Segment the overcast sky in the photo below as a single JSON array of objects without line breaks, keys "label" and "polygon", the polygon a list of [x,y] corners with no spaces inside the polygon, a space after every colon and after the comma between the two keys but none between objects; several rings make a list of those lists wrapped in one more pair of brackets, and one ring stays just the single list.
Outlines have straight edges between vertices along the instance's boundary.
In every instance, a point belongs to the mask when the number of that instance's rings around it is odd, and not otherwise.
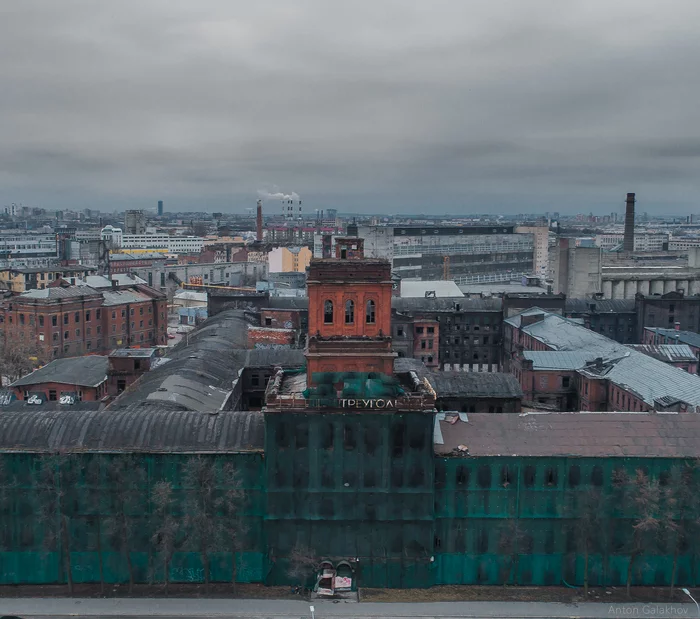
[{"label": "overcast sky", "polygon": [[[167,209],[242,211],[255,204],[259,190],[299,193],[307,211],[330,207],[367,213],[576,212],[623,212],[625,192],[637,191],[638,209],[649,213],[700,212],[700,2],[696,0],[503,0],[493,1],[327,0],[241,1],[233,0],[1,0],[0,5],[0,206],[14,202],[49,208],[94,207],[108,210],[151,206],[163,198]],[[280,208],[269,200],[266,211]]]}]

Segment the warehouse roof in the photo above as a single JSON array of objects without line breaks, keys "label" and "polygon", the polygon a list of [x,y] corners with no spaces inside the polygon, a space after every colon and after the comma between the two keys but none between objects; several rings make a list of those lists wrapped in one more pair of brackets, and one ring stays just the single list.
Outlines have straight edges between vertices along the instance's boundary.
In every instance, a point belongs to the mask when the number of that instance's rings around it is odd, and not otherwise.
[{"label": "warehouse roof", "polygon": [[247,323],[241,310],[227,310],[208,320],[168,351],[168,363],[157,367],[144,375],[109,406],[110,411],[154,401],[166,401],[172,409],[207,411],[217,410],[225,404],[232,389],[232,383],[240,366],[234,354],[247,345]]},{"label": "warehouse roof", "polygon": [[502,300],[499,298],[469,298],[460,296],[456,297],[428,298],[422,297],[409,298],[397,297],[392,297],[392,308],[400,312],[423,311],[435,311],[439,312],[444,311],[450,312],[459,311],[463,312],[476,311],[501,311],[502,307]]},{"label": "warehouse roof", "polygon": [[496,398],[521,398],[523,394],[521,387],[517,379],[512,374],[491,372],[474,372],[442,371],[428,374],[427,376],[436,393],[438,398],[461,397]]},{"label": "warehouse roof", "polygon": [[[700,377],[653,358],[588,329],[571,320],[538,308],[531,308],[505,320],[506,323],[516,327],[558,352],[564,351],[587,355],[592,360],[600,357],[605,361],[600,367],[580,369],[593,377],[603,377],[637,396],[651,407],[661,398],[668,397],[700,408]],[[563,363],[567,357],[561,356],[562,365],[557,365],[560,356],[554,354],[550,351],[541,351],[536,357],[541,365],[554,369],[572,369],[570,364]],[[528,320],[534,321],[521,327]]]},{"label": "warehouse roof", "polygon": [[91,355],[89,356],[57,359],[12,383],[12,387],[30,386],[48,382],[71,385],[90,387],[96,387],[107,379],[108,358],[104,356]]},{"label": "warehouse roof", "polygon": [[565,312],[570,313],[581,313],[585,314],[592,313],[632,313],[636,311],[635,304],[635,299],[598,299],[594,300],[586,299],[566,299],[565,304]]},{"label": "warehouse roof", "polygon": [[582,368],[587,364],[596,360],[590,353],[575,351],[523,351],[523,358],[533,362],[533,370],[577,370]]},{"label": "warehouse roof", "polygon": [[422,281],[402,280],[400,284],[400,294],[402,298],[426,298],[427,293],[440,298],[446,297],[453,297],[463,295],[455,282],[451,280]]},{"label": "warehouse roof", "polygon": [[121,289],[113,290],[111,289],[102,291],[103,299],[103,305],[106,306],[120,305],[128,303],[137,303],[151,301],[153,297],[143,292],[132,289]]},{"label": "warehouse roof", "polygon": [[207,320],[168,352],[168,362],[152,369],[120,395],[109,407],[109,411],[136,407],[140,408],[165,405],[172,410],[190,410],[204,412],[222,409],[227,403],[239,372],[246,367],[301,367],[304,363],[303,350],[284,350],[246,349],[248,323],[245,319],[243,310],[226,310]]},{"label": "warehouse roof", "polygon": [[667,363],[682,362],[693,362],[697,360],[691,348],[686,344],[667,344],[655,345],[638,344],[628,346],[637,351]]},{"label": "warehouse roof", "polygon": [[671,339],[676,340],[681,343],[700,348],[700,334],[691,331],[659,328],[645,327],[646,330]]},{"label": "warehouse roof", "polygon": [[700,458],[700,416],[686,413],[577,413],[543,413],[501,414],[469,413],[467,421],[436,420],[435,452],[443,455],[504,456],[642,457]]},{"label": "warehouse roof", "polygon": [[175,410],[160,407],[148,410],[148,414],[135,410],[102,412],[77,410],[21,412],[4,412],[0,417],[0,451],[72,451],[189,452],[211,452],[232,453],[244,451],[261,451],[264,446],[263,415],[258,412],[221,412],[214,414]]},{"label": "warehouse roof", "polygon": [[54,286],[41,289],[30,290],[19,295],[17,300],[26,299],[56,299],[81,297],[94,295],[99,296],[100,292],[88,286]]}]

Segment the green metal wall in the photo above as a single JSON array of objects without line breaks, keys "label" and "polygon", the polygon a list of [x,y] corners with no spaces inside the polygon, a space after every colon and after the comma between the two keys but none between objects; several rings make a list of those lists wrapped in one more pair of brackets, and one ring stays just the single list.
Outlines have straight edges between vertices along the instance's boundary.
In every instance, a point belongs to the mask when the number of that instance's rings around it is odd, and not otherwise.
[{"label": "green metal wall", "polygon": [[271,585],[289,582],[287,556],[297,544],[313,549],[320,558],[337,559],[358,558],[361,585],[379,587],[425,587],[431,584],[430,561],[433,551],[433,476],[432,415],[423,413],[355,413],[341,414],[268,414],[266,425],[267,491],[266,532],[270,556],[274,558],[267,581]]},{"label": "green metal wall", "polygon": [[[483,584],[558,585],[564,583],[581,586],[584,581],[584,552],[577,533],[583,508],[583,495],[596,487],[601,493],[598,532],[589,549],[589,581],[591,585],[625,585],[630,557],[630,544],[636,515],[616,494],[614,481],[617,470],[632,476],[641,468],[654,480],[663,479],[673,467],[693,466],[678,460],[610,458],[500,458],[436,458],[435,541],[436,548],[434,584]],[[632,585],[666,585],[670,583],[676,542],[660,530],[633,563]],[[677,561],[676,584],[697,586],[700,579],[700,549],[692,538],[681,547]],[[698,519],[696,504],[688,519]],[[694,483],[697,489],[697,471],[692,467]],[[667,508],[661,500],[661,511]]]},{"label": "green metal wall", "polygon": [[[65,534],[60,525],[61,513],[66,515],[71,569],[74,582],[100,582],[100,547],[104,582],[110,583],[129,582],[126,553],[115,547],[115,534],[106,526],[115,513],[109,508],[115,504],[114,479],[110,479],[110,462],[125,455],[82,454],[63,457],[4,453],[0,458],[0,584],[41,583],[62,583],[67,581],[64,538]],[[143,472],[133,471],[134,478],[141,480],[129,509],[130,522],[133,526],[133,545],[130,554],[136,582],[163,581],[162,563],[152,550],[152,538],[156,525],[152,516],[151,490],[156,482],[165,481],[172,483],[176,517],[183,521],[183,476],[189,456],[172,454],[133,455],[133,464]],[[261,454],[224,456],[200,456],[214,461],[218,468],[225,462],[234,462],[237,482],[243,494],[240,517],[244,534],[236,552],[237,582],[260,582],[265,570],[263,519],[263,463]],[[203,580],[203,567],[200,553],[184,542],[175,551],[170,567],[169,579],[174,582],[198,582]],[[232,552],[212,552],[211,557],[211,581],[230,581],[232,576]],[[44,476],[48,467],[62,469],[56,476],[55,489],[47,489]],[[55,501],[59,492],[64,506],[62,510],[41,509],[42,502]],[[224,493],[227,488],[221,487],[216,490]]]},{"label": "green metal wall", "polygon": [[[645,470],[651,479],[661,480],[661,494],[665,497],[667,472],[685,466],[689,487],[696,496],[700,482],[695,464],[669,459],[465,457],[434,458],[432,450],[432,419],[429,414],[268,414],[265,458],[260,454],[202,455],[220,468],[233,463],[246,498],[241,512],[246,535],[236,554],[238,582],[288,583],[288,555],[296,545],[309,546],[321,559],[356,559],[360,586],[382,587],[424,587],[436,584],[466,584],[581,585],[584,580],[584,553],[578,538],[587,494],[593,489],[600,493],[598,533],[589,553],[589,576],[591,585],[625,585],[630,557],[630,541],[638,515],[614,485],[615,472]],[[75,582],[99,582],[101,562],[104,582],[128,582],[127,556],[105,529],[117,497],[109,464],[120,458],[132,458],[142,480],[129,516],[135,532],[130,555],[137,582],[163,581],[161,562],[152,549],[155,526],[151,491],[158,480],[171,482],[178,500],[172,511],[179,518],[186,518],[184,476],[191,456],[182,454],[119,455],[80,454],[68,456],[69,475],[57,477],[69,528],[71,573]],[[40,508],[48,488],[40,483],[42,470],[56,462],[38,454],[8,453],[0,454],[0,584],[66,583],[66,556],[58,516]],[[632,584],[668,585],[676,558],[676,584],[700,586],[700,528],[697,501],[681,520],[693,522],[688,539],[680,545],[668,531],[654,535],[634,562]],[[203,581],[202,554],[183,541],[175,552],[168,576],[173,581]],[[211,581],[229,581],[232,574],[232,552],[211,552]],[[659,515],[670,507],[662,501]]]}]

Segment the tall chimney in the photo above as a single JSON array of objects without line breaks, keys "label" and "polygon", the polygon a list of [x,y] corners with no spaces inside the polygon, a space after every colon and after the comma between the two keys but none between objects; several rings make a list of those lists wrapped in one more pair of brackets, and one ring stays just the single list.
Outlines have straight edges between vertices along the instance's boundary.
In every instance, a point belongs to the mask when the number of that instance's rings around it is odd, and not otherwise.
[{"label": "tall chimney", "polygon": [[257,242],[262,242],[263,238],[263,224],[262,205],[262,201],[258,199],[257,204],[257,231],[256,238]]},{"label": "tall chimney", "polygon": [[635,216],[635,193],[627,193],[626,203],[625,226],[624,233],[623,250],[626,252],[634,252],[634,238]]}]

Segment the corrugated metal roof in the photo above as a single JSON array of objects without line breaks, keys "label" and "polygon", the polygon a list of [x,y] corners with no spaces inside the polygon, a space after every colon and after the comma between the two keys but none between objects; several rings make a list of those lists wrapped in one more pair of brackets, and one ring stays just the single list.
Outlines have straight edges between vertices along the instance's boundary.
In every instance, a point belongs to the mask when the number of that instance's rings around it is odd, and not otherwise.
[{"label": "corrugated metal roof", "polygon": [[700,348],[700,334],[691,331],[660,328],[654,328],[646,327],[645,330],[658,334],[672,340],[676,340],[681,343]]},{"label": "corrugated metal roof", "polygon": [[151,370],[144,375],[108,407],[109,411],[139,406],[146,402],[165,402],[173,409],[204,411],[217,410],[225,405],[240,370],[246,367],[271,367],[278,365],[285,367],[301,367],[304,363],[303,350],[246,350],[248,323],[242,310],[226,310],[207,320],[168,352],[168,362]]},{"label": "corrugated metal roof", "polygon": [[106,306],[119,305],[127,303],[137,303],[147,301],[149,301],[153,298],[143,292],[125,289],[123,290],[106,290],[102,291],[103,299],[103,305]]},{"label": "corrugated metal roof", "polygon": [[95,387],[107,379],[108,357],[104,356],[90,355],[88,356],[57,359],[14,382],[11,386],[16,387],[35,385],[48,382],[89,387]]},{"label": "corrugated metal roof", "polygon": [[88,286],[57,286],[41,289],[36,289],[25,292],[18,296],[18,299],[50,299],[71,298],[96,295],[98,296],[102,293]]},{"label": "corrugated metal roof", "polygon": [[392,308],[401,312],[422,311],[453,312],[458,311],[462,312],[477,311],[496,311],[500,312],[502,309],[502,299],[498,298],[469,298],[461,296],[457,297],[428,298],[422,297],[411,298],[395,297],[392,298]]},{"label": "corrugated metal roof", "polygon": [[514,376],[506,373],[442,371],[428,374],[427,378],[436,391],[438,398],[458,397],[501,398],[521,398],[523,394],[520,384]]},{"label": "corrugated metal roof", "polygon": [[640,345],[629,345],[630,348],[643,353],[647,355],[665,362],[692,362],[697,360],[691,348],[686,344],[672,344],[650,345],[638,344]]},{"label": "corrugated metal roof", "polygon": [[262,451],[264,447],[263,413],[250,411],[221,412],[214,414],[175,410],[148,406],[147,410],[135,410],[104,412],[67,410],[63,411],[8,412],[0,414],[0,451],[120,451],[143,452],[211,452],[233,453],[244,451]]},{"label": "corrugated metal roof", "polygon": [[635,299],[602,299],[598,300],[580,299],[566,299],[565,304],[565,312],[578,314],[601,313],[636,313]]},{"label": "corrugated metal roof", "polygon": [[533,363],[533,369],[538,370],[576,370],[582,368],[588,363],[594,360],[589,352],[565,351],[523,351],[523,357]]},{"label": "corrugated metal roof", "polygon": [[[505,456],[639,457],[700,458],[700,416],[695,414],[669,413],[577,413],[549,413],[505,414],[501,415],[472,413],[468,414],[468,422],[458,421],[453,425],[445,421],[437,422],[444,443],[435,445],[436,453],[444,455]],[[468,452],[455,451],[459,445],[467,446]]]},{"label": "corrugated metal roof", "polygon": [[[700,377],[696,376],[623,345],[577,324],[572,320],[548,312],[540,308],[531,308],[504,321],[519,328],[523,317],[541,314],[543,319],[522,327],[522,331],[544,343],[555,351],[570,351],[587,354],[593,359],[600,357],[611,360],[605,367],[603,372],[597,372],[614,383],[636,394],[649,406],[654,406],[655,400],[664,396],[669,396],[696,406],[700,406]],[[543,350],[538,358],[542,364],[549,352]]]}]

